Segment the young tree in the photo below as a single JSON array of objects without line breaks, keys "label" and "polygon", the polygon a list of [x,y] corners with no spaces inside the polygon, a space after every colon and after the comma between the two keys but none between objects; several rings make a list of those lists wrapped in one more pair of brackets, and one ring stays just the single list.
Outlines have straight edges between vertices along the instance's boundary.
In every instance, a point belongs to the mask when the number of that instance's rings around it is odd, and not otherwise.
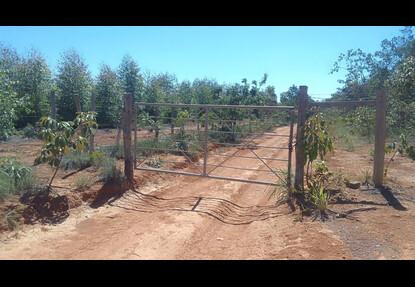
[{"label": "young tree", "polygon": [[17,125],[22,127],[29,123],[33,125],[38,121],[40,117],[45,116],[49,113],[50,104],[49,103],[49,98],[51,86],[51,72],[44,57],[36,49],[31,49],[28,54],[27,58],[23,58],[21,64],[19,65],[17,77],[19,78],[15,88],[18,98],[25,103],[25,107],[18,110],[18,120]]},{"label": "young tree", "polygon": [[118,69],[118,74],[119,80],[121,84],[123,94],[124,93],[133,93],[133,102],[142,101],[143,99],[142,90],[143,92],[143,79],[139,72],[141,71],[138,65],[132,58],[129,54],[125,54],[122,59],[120,65]]},{"label": "young tree", "polygon": [[108,65],[102,64],[100,67],[100,72],[97,78],[96,85],[96,101],[97,121],[100,125],[104,124],[114,126],[119,124],[122,113],[122,95],[121,84],[117,76],[116,72],[111,69]]},{"label": "young tree", "polygon": [[14,129],[14,122],[17,120],[16,109],[22,106],[22,102],[20,102],[14,89],[14,87],[17,81],[17,68],[20,60],[15,50],[10,47],[4,46],[0,43],[0,105],[1,109],[0,116],[0,140],[6,140],[12,133]]},{"label": "young tree", "polygon": [[72,120],[76,114],[76,108],[74,102],[74,95],[78,95],[80,100],[81,110],[89,110],[90,95],[93,87],[93,82],[87,65],[78,53],[74,49],[70,49],[62,54],[58,67],[57,84],[58,91],[57,92],[57,103],[58,115],[64,120]]},{"label": "young tree", "polygon": [[293,85],[285,92],[280,93],[280,101],[281,105],[286,106],[294,106],[297,108],[298,108],[299,102],[299,89],[297,86]]},{"label": "young tree", "polygon": [[50,191],[52,183],[60,166],[64,155],[70,152],[71,149],[76,150],[83,150],[88,144],[88,138],[90,135],[95,133],[95,129],[98,128],[94,112],[81,112],[76,117],[74,121],[63,121],[59,122],[49,117],[42,117],[39,121],[41,128],[40,135],[44,140],[44,145],[40,151],[40,155],[35,159],[34,164],[37,165],[42,163],[46,163],[55,168],[55,169],[48,186],[48,191]]}]

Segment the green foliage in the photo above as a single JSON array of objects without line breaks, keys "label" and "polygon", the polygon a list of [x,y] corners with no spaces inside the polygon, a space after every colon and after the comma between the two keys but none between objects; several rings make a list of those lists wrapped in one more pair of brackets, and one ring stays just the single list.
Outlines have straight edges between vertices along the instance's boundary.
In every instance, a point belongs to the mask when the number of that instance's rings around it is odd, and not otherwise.
[{"label": "green foliage", "polygon": [[333,173],[329,171],[328,167],[324,161],[320,161],[322,162],[315,162],[313,165],[314,171],[312,175],[311,180],[313,182],[318,182],[322,184],[327,184],[332,176],[333,176]]},{"label": "green foliage", "polygon": [[367,137],[368,143],[373,138],[375,129],[375,109],[364,106],[356,108],[346,119],[346,122],[350,127],[354,133]]},{"label": "green foliage", "polygon": [[123,178],[121,171],[118,167],[117,169],[116,159],[111,157],[105,157],[103,158],[103,162],[101,172],[101,180],[104,180],[105,182],[120,183],[122,182]]},{"label": "green foliage", "polygon": [[83,173],[80,177],[76,178],[76,185],[78,189],[84,189],[90,187],[92,184],[91,179],[88,175],[84,174]]},{"label": "green foliage", "polygon": [[87,151],[83,150],[72,150],[66,154],[62,159],[60,166],[63,170],[74,169],[82,169],[91,166],[91,162],[89,153]]},{"label": "green foliage", "polygon": [[12,175],[10,175],[4,171],[0,171],[0,198],[3,198],[8,197],[12,195],[15,189],[14,184],[14,179]]},{"label": "green foliage", "polygon": [[[294,173],[289,174],[288,171],[284,170],[279,170],[280,174],[282,174],[282,178],[281,176],[278,177],[278,181],[276,185],[276,187],[271,193],[269,197],[270,198],[276,195],[278,189],[280,192],[279,198],[277,199],[277,203],[282,203],[286,202],[291,199],[292,193],[296,193],[295,189],[293,192],[292,187],[292,183],[294,180]],[[289,184],[289,177],[290,175],[291,184]]]},{"label": "green foliage", "polygon": [[[324,157],[329,151],[333,151],[334,147],[334,144],[332,140],[327,131],[325,121],[322,113],[319,112],[314,115],[310,116],[306,121],[302,129],[303,135],[303,140],[299,143],[301,148],[304,152],[304,163],[308,165],[307,170],[309,170],[309,166],[313,163],[312,162],[318,158],[323,161]],[[308,172],[308,178],[311,176]]]},{"label": "green foliage", "polygon": [[103,64],[100,68],[100,72],[97,79],[96,88],[96,110],[98,114],[97,121],[100,125],[115,126],[119,124],[122,112],[122,95],[121,84],[118,78],[116,73],[107,65]]},{"label": "green foliage", "polygon": [[406,154],[413,160],[415,160],[415,146],[409,144],[409,142],[404,134],[401,134],[399,138],[400,138],[400,142],[396,141],[393,142],[385,148],[385,154],[392,153],[392,155],[388,162],[387,162],[386,166],[384,170],[384,177],[386,180],[388,169],[390,164],[398,153],[402,155]]},{"label": "green foliage", "polygon": [[13,208],[7,212],[6,213],[3,218],[3,219],[6,223],[9,229],[10,230],[14,230],[18,228],[19,228],[19,217],[18,212],[19,212],[25,208],[25,206],[24,205],[20,205],[20,206]]},{"label": "green foliage", "polygon": [[[390,39],[386,39],[381,42],[381,49],[373,53],[366,53],[360,49],[350,50],[345,53],[341,53],[331,72],[335,73],[341,70],[346,70],[346,78],[338,81],[345,85],[334,94],[331,99],[336,100],[348,100],[373,99],[377,91],[381,88],[385,88],[388,94],[387,101],[387,131],[390,137],[396,136],[403,133],[415,135],[415,113],[413,113],[415,106],[415,38],[412,31],[412,27],[408,26],[401,30],[401,34]],[[367,129],[374,126],[371,122],[372,115],[365,115],[370,120],[366,123],[364,118],[358,123],[360,131],[369,136],[372,131]],[[364,109],[356,112],[357,117]],[[351,113],[351,117],[356,116]]]},{"label": "green foliage", "polygon": [[35,127],[29,123],[22,129],[22,133],[25,137],[30,138],[39,138],[39,133],[36,127]]},{"label": "green foliage", "polygon": [[155,158],[151,158],[148,162],[145,162],[145,164],[151,167],[160,168],[162,167],[162,162],[159,157]]},{"label": "green foliage", "polygon": [[323,212],[325,211],[330,200],[330,192],[324,190],[324,189],[321,182],[317,181],[311,182],[313,181],[309,181],[308,184],[308,190],[310,197],[311,201],[314,206],[319,212]]},{"label": "green foliage", "polygon": [[142,100],[143,80],[141,75],[139,74],[140,70],[137,63],[135,62],[129,54],[125,54],[122,58],[118,70],[118,78],[121,84],[121,88],[123,93],[133,93],[133,102]]},{"label": "green foliage", "polygon": [[[101,152],[110,157],[115,157],[113,158],[119,159],[124,158],[124,149],[123,144],[115,144],[111,145],[107,145],[101,146],[97,149]],[[142,141],[139,141],[139,145],[140,143]]]},{"label": "green foliage", "polygon": [[98,167],[102,167],[103,163],[103,160],[105,156],[105,153],[101,151],[95,151],[89,154],[89,161],[92,166]]},{"label": "green foliage", "polygon": [[93,83],[88,67],[85,62],[74,49],[70,49],[62,53],[58,68],[58,72],[56,80],[57,89],[57,111],[59,116],[65,121],[73,119],[77,112],[74,103],[74,95],[77,94],[80,100],[81,110],[86,110],[89,105],[89,95],[91,95]]},{"label": "green foliage", "polygon": [[6,197],[15,194],[19,194],[31,187],[35,180],[35,176],[32,168],[22,163],[15,157],[0,157],[0,197]]},{"label": "green foliage", "polygon": [[22,57],[17,69],[17,74],[18,80],[14,87],[15,90],[19,99],[25,103],[17,110],[18,118],[16,124],[17,127],[23,127],[27,124],[31,124],[34,125],[39,118],[48,114],[50,109],[49,98],[50,91],[52,87],[52,75],[44,57],[38,51],[31,49],[28,53],[27,57]]},{"label": "green foliage", "polygon": [[18,99],[17,93],[14,91],[14,87],[17,82],[16,75],[15,77],[17,68],[18,58],[15,51],[8,47],[3,46],[0,41],[0,105],[1,109],[0,116],[0,140],[7,140],[9,136],[13,133],[14,129],[14,124],[17,119],[17,109],[24,104]]},{"label": "green foliage", "polygon": [[55,168],[55,172],[51,179],[49,186],[49,189],[65,154],[69,153],[71,149],[78,150],[83,150],[88,144],[88,136],[94,134],[95,130],[98,126],[95,120],[95,112],[82,112],[77,115],[74,121],[66,122],[65,121],[59,122],[49,117],[42,117],[39,122],[39,126],[41,127],[40,135],[44,140],[44,144],[40,152],[40,156],[35,159],[34,164],[37,165],[42,163],[46,163]]}]

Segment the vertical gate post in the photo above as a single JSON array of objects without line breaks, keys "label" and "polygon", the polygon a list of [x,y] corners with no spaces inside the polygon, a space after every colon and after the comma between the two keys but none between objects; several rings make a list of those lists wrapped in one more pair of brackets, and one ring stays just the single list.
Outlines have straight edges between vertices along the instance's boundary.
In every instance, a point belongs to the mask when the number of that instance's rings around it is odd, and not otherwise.
[{"label": "vertical gate post", "polygon": [[292,190],[292,175],[291,177],[292,169],[292,161],[293,141],[293,134],[294,120],[295,116],[294,114],[294,110],[291,110],[290,113],[290,127],[289,142],[288,146],[289,150],[288,159],[288,166],[287,185],[290,193]]},{"label": "vertical gate post", "polygon": [[125,163],[124,167],[124,171],[126,176],[129,181],[133,181],[133,174],[134,170],[133,168],[132,145],[132,140],[131,142],[132,137],[131,133],[132,129],[132,117],[133,99],[133,95],[130,93],[125,93],[124,96],[123,122],[123,131],[124,153]]},{"label": "vertical gate post", "polygon": [[208,134],[209,116],[210,111],[209,107],[206,107],[205,110],[204,133],[204,141],[203,145],[204,151],[204,159],[203,172],[203,176],[206,176],[207,174],[207,161],[208,143]]},{"label": "vertical gate post", "polygon": [[304,189],[304,152],[299,145],[302,140],[303,136],[302,128],[306,120],[306,115],[308,103],[308,95],[307,97],[308,87],[306,86],[299,86],[299,104],[298,113],[297,128],[297,132],[295,150],[296,164],[295,177],[295,181],[294,185],[295,189],[300,190]]},{"label": "vertical gate post", "polygon": [[134,169],[136,169],[137,165],[137,152],[138,144],[137,140],[138,124],[138,108],[137,104],[134,104],[133,107],[133,118],[132,122],[134,130]]},{"label": "vertical gate post", "polygon": [[375,187],[379,187],[383,185],[384,169],[384,156],[385,152],[386,130],[386,92],[383,88],[376,93],[376,121],[375,138],[374,157],[373,180]]}]

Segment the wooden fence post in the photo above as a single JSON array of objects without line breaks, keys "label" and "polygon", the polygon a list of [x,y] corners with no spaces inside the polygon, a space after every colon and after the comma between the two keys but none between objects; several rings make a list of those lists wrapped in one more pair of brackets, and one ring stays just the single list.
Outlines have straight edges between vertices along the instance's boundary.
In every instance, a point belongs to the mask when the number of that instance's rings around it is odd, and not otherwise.
[{"label": "wooden fence post", "polygon": [[383,185],[384,169],[385,141],[386,141],[386,92],[383,88],[376,93],[376,121],[375,138],[374,157],[373,180],[375,187],[379,187]]},{"label": "wooden fence post", "polygon": [[132,117],[133,99],[133,95],[130,93],[126,93],[124,96],[123,122],[123,131],[124,153],[125,162],[124,171],[126,176],[129,181],[133,181],[133,176],[134,170],[133,165],[134,165],[132,153]]},{"label": "wooden fence post", "polygon": [[306,120],[306,115],[308,103],[308,98],[307,94],[308,88],[307,86],[299,86],[299,103],[297,125],[297,132],[295,148],[295,160],[296,164],[295,175],[295,179],[294,188],[297,190],[302,190],[304,187],[304,153],[299,146],[303,136],[303,132],[301,130]]},{"label": "wooden fence post", "polygon": [[132,121],[134,132],[134,156],[133,161],[134,159],[134,164],[133,166],[135,170],[137,166],[137,148],[138,142],[137,142],[138,124],[138,106],[135,104],[133,104],[133,109],[132,114],[133,112],[133,117]]}]

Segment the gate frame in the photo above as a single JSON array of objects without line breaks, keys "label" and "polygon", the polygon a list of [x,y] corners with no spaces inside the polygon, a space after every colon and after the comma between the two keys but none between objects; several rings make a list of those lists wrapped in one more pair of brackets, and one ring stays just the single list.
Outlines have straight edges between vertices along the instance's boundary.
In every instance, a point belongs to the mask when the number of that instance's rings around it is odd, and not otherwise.
[{"label": "gate frame", "polygon": [[[376,92],[376,100],[362,101],[349,101],[317,102],[309,103],[307,94],[308,86],[299,86],[299,106],[298,111],[297,134],[296,143],[301,141],[303,136],[301,130],[304,125],[306,118],[306,114],[308,107],[318,106],[323,107],[348,107],[375,106],[376,111],[375,128],[374,160],[373,169],[373,175],[372,179],[375,187],[381,187],[383,184],[385,147],[386,137],[386,102],[387,94],[385,89],[381,89]],[[295,153],[296,157],[296,166],[294,188],[298,190],[304,189],[304,152],[296,145]]]},{"label": "gate frame", "polygon": [[[208,174],[206,169],[207,164],[208,124],[208,116],[211,109],[247,109],[270,110],[280,110],[290,112],[290,129],[288,149],[288,171],[287,184],[291,190],[292,182],[291,173],[292,165],[293,135],[295,106],[256,106],[234,105],[209,105],[187,104],[157,103],[147,103],[139,102],[133,103],[131,94],[124,94],[124,106],[123,123],[125,162],[125,173],[128,180],[133,181],[133,172],[130,170],[140,170],[160,172],[209,178],[235,181],[276,186],[277,183],[237,178],[224,177],[211,175]],[[149,168],[140,168],[136,166],[136,153],[132,154],[131,132],[134,130],[134,150],[137,151],[137,126],[138,106],[159,106],[185,108],[201,108],[205,110],[205,123],[203,149],[204,150],[203,159],[203,170],[200,174],[177,171],[164,170],[160,170]],[[271,171],[279,177],[263,160],[254,153]]]},{"label": "gate frame", "polygon": [[[307,91],[309,87],[300,85],[296,142],[300,142],[302,138],[301,128],[304,124],[307,110],[308,107],[316,106],[325,107],[345,107],[376,106],[375,146],[374,150],[373,179],[375,187],[379,187],[383,185],[385,147],[386,137],[386,102],[387,94],[384,89],[378,90],[376,94],[376,100],[368,101],[321,102],[308,103]],[[132,181],[135,162],[132,155],[131,128],[133,124],[132,118],[134,113],[134,131],[135,129],[134,139],[135,151],[137,148],[137,136],[136,132],[137,120],[137,110],[133,104],[133,99],[132,94],[128,93],[124,95],[124,105],[122,121],[125,159],[125,174],[128,180]],[[231,108],[245,108],[274,109],[277,107],[290,110],[291,118],[289,153],[289,160],[288,181],[291,190],[291,173],[293,126],[295,108],[291,106],[234,106],[206,105],[212,108],[216,107]],[[299,190],[304,188],[304,152],[300,150],[296,144],[295,153],[296,166],[295,175],[294,188]],[[204,105],[190,105],[183,104],[182,107],[199,107]],[[166,105],[159,103],[154,103],[151,105]],[[213,176],[205,176],[211,178],[216,178]],[[177,173],[174,170],[170,173]],[[192,175],[201,176],[196,174],[188,174]],[[247,181],[241,179],[237,181]],[[230,178],[221,178],[225,180]]]}]

